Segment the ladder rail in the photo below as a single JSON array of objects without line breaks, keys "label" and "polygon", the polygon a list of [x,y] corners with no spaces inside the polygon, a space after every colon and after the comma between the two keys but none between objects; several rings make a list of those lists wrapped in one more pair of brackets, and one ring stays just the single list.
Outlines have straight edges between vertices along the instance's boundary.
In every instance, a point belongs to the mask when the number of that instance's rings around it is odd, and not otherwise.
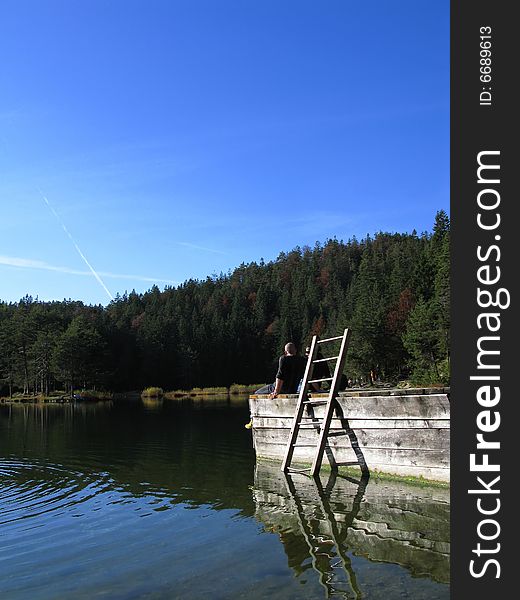
[{"label": "ladder rail", "polygon": [[325,410],[325,415],[322,427],[320,431],[316,451],[310,472],[311,476],[316,476],[320,470],[327,441],[328,434],[332,418],[335,405],[337,401],[336,397],[339,390],[339,385],[346,359],[346,355],[351,335],[351,330],[346,328],[343,334],[339,353],[339,357],[336,365],[332,381],[327,404]]},{"label": "ladder rail", "polygon": [[317,352],[317,336],[315,335],[312,339],[307,363],[298,398],[296,410],[291,429],[281,468],[282,472],[286,472],[292,461],[294,450],[294,446],[299,430],[299,426],[305,406],[304,400],[306,400],[308,395],[309,380],[312,376],[314,366],[313,362]]},{"label": "ladder rail", "polygon": [[[340,559],[344,571],[347,575],[349,584],[355,595],[357,600],[361,598],[362,594],[358,584],[356,575],[350,558],[346,552],[340,540],[340,534],[337,521],[324,490],[320,478],[315,478],[316,485],[318,489],[319,506],[325,518],[329,524],[331,532],[331,536],[336,548],[336,552]],[[356,504],[354,500],[352,512],[356,514],[359,510],[359,505],[356,511]],[[352,515],[351,524],[356,516]],[[361,481],[358,490],[358,495],[361,487]],[[364,492],[364,487],[362,490],[361,498]],[[348,534],[348,526],[346,530]]]},{"label": "ladder rail", "polygon": [[304,507],[295,487],[291,477],[286,474],[286,488],[293,503],[296,508],[296,511],[299,527],[304,539],[311,557],[311,562],[313,570],[317,573],[319,582],[326,591],[326,597],[328,598],[333,594],[334,590],[327,578],[328,574],[319,566],[319,557],[316,550],[318,546],[316,542],[316,537],[313,532],[312,528],[305,515]]},{"label": "ladder rail", "polygon": [[[313,478],[316,493],[306,498],[308,502],[317,507],[323,516],[324,522],[328,525],[327,540],[333,544],[326,555],[316,550],[320,545],[321,533],[316,534],[305,511],[303,495],[297,492],[295,483],[288,473],[285,477],[286,488],[295,507],[298,524],[309,551],[312,568],[318,573],[320,583],[327,589],[328,597],[335,597],[352,598],[352,593],[341,590],[338,586],[343,584],[335,570],[344,573],[347,584],[355,596],[355,600],[360,600],[363,596],[359,586],[352,562],[341,539],[347,535],[349,528],[357,515],[360,503],[366,487],[366,482],[359,481],[358,491],[354,499],[352,511],[348,515],[344,534],[342,535],[327,494],[319,477]],[[332,476],[332,489],[335,484],[335,475],[331,474],[326,488],[330,486]],[[327,556],[325,565],[318,558]],[[338,560],[337,564],[332,564],[332,560]]]}]

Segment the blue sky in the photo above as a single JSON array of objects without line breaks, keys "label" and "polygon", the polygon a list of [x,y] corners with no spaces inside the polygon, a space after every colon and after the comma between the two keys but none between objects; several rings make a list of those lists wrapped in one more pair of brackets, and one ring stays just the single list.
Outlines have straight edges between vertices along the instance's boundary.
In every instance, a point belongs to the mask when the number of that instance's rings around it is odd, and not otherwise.
[{"label": "blue sky", "polygon": [[280,252],[333,237],[345,240],[381,231],[430,231],[437,209],[449,210],[449,1],[412,1],[198,0],[3,0],[0,7],[0,300],[17,301],[26,294],[45,300],[69,298],[105,304],[118,292],[141,291],[228,271],[243,262],[275,259]]}]

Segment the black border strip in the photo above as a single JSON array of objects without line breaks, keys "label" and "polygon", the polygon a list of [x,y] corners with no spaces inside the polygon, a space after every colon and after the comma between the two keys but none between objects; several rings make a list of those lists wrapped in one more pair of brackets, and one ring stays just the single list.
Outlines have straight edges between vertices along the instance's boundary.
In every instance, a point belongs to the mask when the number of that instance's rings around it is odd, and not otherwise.
[{"label": "black border strip", "polygon": [[[512,14],[514,3],[503,1],[453,0],[451,6],[451,192],[452,282],[451,478],[452,496],[451,504],[452,548],[451,598],[506,598],[515,588],[513,579],[517,520],[513,486],[517,479],[516,470],[519,447],[512,441],[520,439],[520,431],[513,433],[520,396],[520,366],[516,352],[518,333],[518,279],[520,271],[516,257],[520,255],[516,242],[520,237],[515,219],[516,207],[520,200],[513,187],[520,168],[516,165],[515,138],[519,120],[513,109],[513,82],[518,69],[515,59],[518,54],[515,31],[518,27]],[[500,441],[500,449],[477,450],[478,414],[490,410],[488,425],[500,420],[498,430],[484,434],[486,440]],[[511,299],[509,308],[479,306],[477,296],[479,287],[496,295],[500,288],[507,290]],[[500,386],[500,402],[494,407],[481,406],[477,400],[478,390],[485,385]],[[487,68],[481,71],[480,43],[486,41],[487,27],[491,27],[491,81],[486,81]],[[499,170],[481,171],[482,179],[494,180],[493,173],[499,173],[500,183],[478,182],[478,155],[488,150],[501,153],[481,155],[481,161],[501,166]],[[481,463],[486,452],[490,463],[499,465],[500,472],[470,471],[470,456],[476,454],[476,462]],[[492,334],[485,324],[498,319],[481,320],[482,329],[478,329],[478,315],[492,312],[499,313],[500,329]],[[478,341],[480,336],[481,347],[500,351],[499,355],[482,355],[481,364],[497,364],[499,369],[478,368]],[[496,209],[483,211],[478,205],[479,194],[484,188],[496,190],[480,196],[483,203],[499,197],[500,201]],[[489,225],[500,213],[500,225],[494,230],[482,230],[477,221],[479,211]],[[500,267],[500,281],[493,285],[478,282],[478,268],[487,265],[490,269],[481,271],[481,277],[495,277]],[[468,489],[484,490],[478,476],[498,493],[468,493]],[[472,374],[486,377],[499,374],[500,381],[470,380]],[[490,511],[500,506],[496,515],[484,515],[479,510],[479,497],[481,509]],[[500,526],[500,532],[494,540],[479,539],[479,526],[481,535],[493,537]],[[476,252],[479,245],[483,257],[489,251],[488,259],[479,260]],[[485,335],[498,336],[499,340],[481,340]],[[500,304],[505,305],[507,295],[502,291]],[[501,479],[491,487],[491,481],[498,475]],[[476,576],[470,574],[471,559]],[[480,542],[480,556],[475,552]],[[493,244],[500,250],[489,250]],[[482,521],[495,520],[497,524]]]}]

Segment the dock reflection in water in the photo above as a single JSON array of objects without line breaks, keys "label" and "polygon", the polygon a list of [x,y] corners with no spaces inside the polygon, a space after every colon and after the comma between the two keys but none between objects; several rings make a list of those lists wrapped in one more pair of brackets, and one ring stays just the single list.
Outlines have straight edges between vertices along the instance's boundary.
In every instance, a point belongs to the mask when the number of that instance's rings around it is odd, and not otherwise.
[{"label": "dock reflection in water", "polygon": [[[410,598],[449,598],[450,539],[449,534],[449,492],[446,488],[426,487],[388,481],[369,480],[369,475],[357,479],[329,473],[315,479],[303,475],[282,473],[276,463],[258,462],[255,471],[255,484],[253,492],[256,508],[256,516],[267,531],[277,532],[286,552],[289,565],[303,584],[314,577],[322,585],[324,598],[356,599],[374,597],[400,598],[399,589],[402,584],[402,567],[414,578],[423,580],[422,586]],[[424,580],[431,582],[432,587],[424,586]],[[374,569],[374,562],[380,563],[380,568]]]}]

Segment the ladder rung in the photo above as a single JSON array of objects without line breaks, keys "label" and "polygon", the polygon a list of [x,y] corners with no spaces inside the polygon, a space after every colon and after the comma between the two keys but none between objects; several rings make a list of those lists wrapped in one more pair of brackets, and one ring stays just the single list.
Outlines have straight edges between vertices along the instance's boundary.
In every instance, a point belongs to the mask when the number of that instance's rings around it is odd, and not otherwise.
[{"label": "ladder rung", "polygon": [[329,338],[322,340],[318,340],[317,343],[320,344],[324,343],[338,340],[343,339],[343,336],[339,336],[335,337]]},{"label": "ladder rung", "polygon": [[334,357],[330,357],[321,359],[314,360],[313,363],[319,363],[328,361],[333,360],[335,360],[339,358],[339,356],[332,356]]},{"label": "ladder rung", "polygon": [[299,424],[299,428],[304,429],[314,429],[318,428],[322,426],[322,422],[315,422],[313,423],[301,423]]},{"label": "ladder rung", "polygon": [[286,470],[290,472],[303,473],[312,469],[309,467],[301,469],[291,468],[293,467],[287,467],[287,469]]},{"label": "ladder rung", "polygon": [[357,461],[352,461],[348,462],[337,462],[332,466],[355,466],[355,465],[359,466],[360,463]]},{"label": "ladder rung", "polygon": [[316,404],[327,404],[328,402],[328,400],[315,400],[311,399],[309,400],[303,401],[303,404],[309,405]]},{"label": "ladder rung", "polygon": [[327,378],[323,378],[319,379],[309,380],[308,383],[317,383],[327,381],[332,381],[333,379],[333,377],[329,377]]},{"label": "ladder rung", "polygon": [[333,432],[327,433],[328,437],[332,437],[339,436],[347,435],[349,434],[345,431],[337,431]]}]

